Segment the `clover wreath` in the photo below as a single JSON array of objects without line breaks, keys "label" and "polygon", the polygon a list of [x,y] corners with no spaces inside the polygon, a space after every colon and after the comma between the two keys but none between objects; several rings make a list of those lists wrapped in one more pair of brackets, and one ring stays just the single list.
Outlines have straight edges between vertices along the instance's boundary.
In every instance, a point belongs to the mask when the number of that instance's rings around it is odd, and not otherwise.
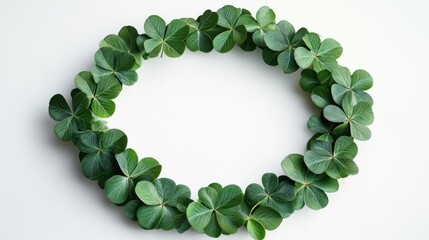
[{"label": "clover wreath", "polygon": [[[356,70],[353,74],[346,68],[338,65],[337,61],[343,50],[338,42],[329,38],[322,41],[318,35],[303,28],[296,31],[288,21],[276,22],[273,10],[268,7],[261,7],[254,18],[249,11],[228,5],[215,12],[208,10],[196,19],[188,18],[175,19],[168,24],[159,16],[152,15],[144,23],[144,34],[139,34],[133,26],[124,26],[117,35],[109,35],[100,42],[100,48],[95,54],[95,65],[92,70],[79,73],[75,79],[76,88],[71,91],[72,102],[71,107],[60,93],[52,97],[49,103],[49,114],[57,122],[54,129],[57,137],[61,140],[73,142],[80,151],[81,169],[85,177],[97,181],[110,201],[119,206],[124,206],[126,217],[135,221],[144,229],[177,230],[180,234],[191,228],[212,237],[233,234],[243,225],[254,239],[265,239],[266,230],[275,230],[284,219],[305,206],[315,210],[323,208],[328,204],[327,193],[335,192],[339,189],[338,179],[357,174],[359,169],[353,160],[358,150],[354,139],[364,141],[370,139],[371,133],[368,127],[374,120],[372,109],[373,99],[365,91],[371,88],[373,81],[369,73],[363,70]],[[237,185],[222,186],[216,182],[198,190],[198,200],[192,201],[190,188],[167,178],[158,178],[162,167],[156,159],[147,157],[140,160],[134,150],[127,147],[127,137],[121,130],[108,128],[104,119],[109,117],[116,111],[113,99],[117,97],[124,85],[131,86],[137,81],[136,69],[146,60],[157,56],[180,57],[187,47],[190,51],[210,52],[213,48],[221,54],[230,51],[236,44],[246,52],[261,48],[263,60],[270,66],[278,65],[286,73],[291,73],[303,68],[299,84],[303,91],[308,92],[314,105],[320,109],[320,114],[311,116],[306,126],[316,134],[308,141],[306,153],[289,155],[280,163],[285,175],[279,176],[266,172],[262,177],[262,185],[254,183],[249,185],[244,191]]]}]

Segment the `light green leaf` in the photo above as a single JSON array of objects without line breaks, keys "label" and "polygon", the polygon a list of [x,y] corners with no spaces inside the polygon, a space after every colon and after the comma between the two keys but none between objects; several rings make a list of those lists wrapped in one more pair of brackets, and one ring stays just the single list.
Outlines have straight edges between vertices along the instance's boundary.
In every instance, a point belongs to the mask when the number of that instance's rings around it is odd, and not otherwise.
[{"label": "light green leaf", "polygon": [[158,161],[153,158],[147,157],[140,160],[137,165],[133,172],[131,173],[130,177],[133,178],[144,176],[148,176],[150,180],[154,179],[158,177],[161,171],[161,166]]},{"label": "light green leaf", "polygon": [[301,183],[305,182],[305,178],[306,174],[307,171],[303,160],[303,156],[298,154],[290,154],[282,161],[281,165],[283,170],[288,177],[293,180]]},{"label": "light green leaf", "polygon": [[123,152],[115,155],[115,156],[120,167],[122,172],[128,177],[130,177],[137,165],[138,159],[137,153],[132,149],[127,149]]},{"label": "light green leaf", "polygon": [[214,188],[210,187],[204,187],[206,188],[201,188],[198,192],[199,199],[203,204],[211,209],[215,209],[218,205],[218,193]]},{"label": "light green leaf", "polygon": [[160,205],[163,203],[163,199],[159,192],[153,183],[152,183],[148,181],[142,181],[138,182],[135,188],[135,191],[137,195],[145,204],[150,205]]},{"label": "light green leaf", "polygon": [[188,206],[186,214],[189,222],[193,228],[197,230],[198,231],[203,231],[205,227],[209,224],[211,216],[213,212],[213,210],[207,208],[200,203],[198,202],[193,202]]},{"label": "light green leaf", "polygon": [[160,17],[156,15],[150,15],[146,20],[144,24],[144,28],[145,34],[147,34],[150,38],[155,39],[163,39],[165,33],[166,25],[165,21]]},{"label": "light green leaf", "polygon": [[334,105],[327,105],[323,110],[323,114],[326,119],[332,122],[343,122],[347,120],[347,117],[345,113],[338,107]]},{"label": "light green leaf", "polygon": [[263,240],[265,237],[266,232],[262,224],[259,222],[253,219],[249,219],[246,226],[247,230],[253,239],[258,240]]},{"label": "light green leaf", "polygon": [[130,190],[131,190],[133,185],[131,180],[126,177],[117,175],[115,175],[106,181],[105,186],[105,191],[108,199],[112,202],[116,204],[120,204],[126,201],[129,196]]},{"label": "light green leaf", "polygon": [[294,55],[296,61],[299,66],[304,69],[309,68],[313,62],[315,58],[315,55],[311,52],[303,47],[300,47],[296,49]]}]

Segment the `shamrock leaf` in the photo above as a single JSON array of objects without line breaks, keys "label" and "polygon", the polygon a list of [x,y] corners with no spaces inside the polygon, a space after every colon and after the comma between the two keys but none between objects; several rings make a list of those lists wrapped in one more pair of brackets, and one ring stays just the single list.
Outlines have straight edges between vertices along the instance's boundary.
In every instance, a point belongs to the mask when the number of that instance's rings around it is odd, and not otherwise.
[{"label": "shamrock leaf", "polygon": [[50,99],[49,106],[49,113],[52,119],[59,122],[55,126],[54,130],[57,137],[64,141],[68,141],[72,139],[74,133],[86,130],[90,128],[92,119],[92,115],[88,108],[90,103],[89,103],[88,99],[84,93],[80,92],[73,96],[72,101],[72,110],[68,105],[65,99],[61,94],[57,94]]},{"label": "shamrock leaf", "polygon": [[77,139],[76,145],[82,153],[86,153],[81,162],[81,168],[84,176],[92,180],[98,179],[102,173],[112,176],[116,171],[118,165],[115,160],[114,155],[125,150],[127,143],[127,136],[122,131],[115,129],[111,129],[106,132],[98,134],[92,131],[87,131],[80,134]]},{"label": "shamrock leaf", "polygon": [[170,57],[178,57],[184,53],[185,49],[185,39],[188,37],[189,29],[188,25],[182,20],[173,20],[167,27],[165,22],[160,16],[152,15],[145,21],[144,25],[144,29],[146,33],[151,39],[147,39],[144,43],[145,51],[153,56],[157,56],[161,51],[161,58],[164,53]]},{"label": "shamrock leaf", "polygon": [[346,95],[351,95],[352,104],[362,101],[366,102],[372,105],[373,101],[370,95],[363,91],[370,89],[373,83],[373,80],[369,73],[363,70],[356,70],[352,75],[348,69],[344,67],[338,67],[332,71],[332,76],[336,83],[332,85],[332,89],[331,89],[334,100],[337,104],[341,105],[343,100]]},{"label": "shamrock leaf", "polygon": [[177,215],[174,219],[174,225],[176,229],[179,233],[182,233],[188,230],[191,226],[188,220],[186,215],[187,207],[193,202],[192,199],[186,197],[182,197],[178,199],[177,204],[177,209],[179,210],[180,214]]},{"label": "shamrock leaf", "polygon": [[312,65],[314,70],[318,72],[322,70],[327,69],[331,71],[338,65],[336,59],[340,57],[342,53],[342,48],[338,42],[333,39],[328,38],[321,42],[320,37],[315,33],[309,33],[302,38],[308,48],[302,47],[297,48],[295,52],[295,59],[298,65],[303,69],[308,68]]},{"label": "shamrock leaf", "polygon": [[210,35],[210,31],[214,29],[217,25],[218,19],[218,14],[210,10],[206,10],[202,15],[198,17],[197,21],[192,19],[188,19],[191,33],[186,40],[186,45],[188,49],[194,52],[197,51],[201,51],[206,53],[210,52],[213,48],[212,38]]},{"label": "shamrock leaf", "polygon": [[311,93],[313,89],[320,86],[329,87],[332,85],[333,81],[332,75],[331,74],[328,70],[324,70],[317,72],[311,69],[304,69],[301,73],[301,77],[299,81],[299,84],[302,90]]},{"label": "shamrock leaf", "polygon": [[296,154],[291,154],[285,158],[282,162],[282,166],[283,170],[287,176],[295,182],[295,190],[296,194],[295,203],[295,209],[301,208],[305,205],[312,209],[317,210],[326,207],[329,201],[327,196],[325,192],[333,192],[337,191],[339,186],[337,180],[331,178],[325,174],[315,174],[310,171],[306,166],[302,155]]},{"label": "shamrock leaf", "polygon": [[137,216],[139,224],[146,229],[157,229],[170,230],[174,228],[174,218],[180,213],[177,209],[177,203],[179,198],[185,197],[190,198],[190,189],[184,185],[177,185],[173,180],[165,178],[160,179],[156,179],[152,182],[148,181],[141,181],[137,183],[135,190],[138,197],[145,205],[140,206],[137,211]]},{"label": "shamrock leaf", "polygon": [[128,53],[133,55],[135,59],[135,64],[133,69],[137,69],[141,64],[141,52],[137,44],[137,39],[139,35],[137,31],[134,27],[130,26],[123,26],[117,35],[111,34],[106,37],[100,42],[99,46],[100,48],[105,47],[109,47],[115,50],[122,52]]},{"label": "shamrock leaf", "polygon": [[373,114],[371,105],[367,102],[359,102],[355,105],[352,104],[352,95],[350,94],[343,99],[342,105],[342,109],[335,105],[329,105],[323,109],[323,114],[326,119],[334,123],[343,123],[334,129],[334,131],[341,132],[345,129],[350,131],[351,136],[356,139],[363,141],[371,139],[371,132],[367,126],[373,123],[374,119],[374,114]]},{"label": "shamrock leaf", "polygon": [[299,68],[295,60],[294,53],[296,49],[304,45],[303,38],[308,32],[307,29],[303,28],[299,29],[296,33],[294,27],[288,22],[283,20],[278,23],[276,28],[272,31],[268,31],[265,35],[265,41],[268,48],[276,52],[280,52],[277,57],[277,61],[279,65],[285,73],[290,73],[294,72]]},{"label": "shamrock leaf", "polygon": [[132,179],[136,179],[143,180],[152,181],[159,176],[162,168],[158,161],[153,158],[149,157],[144,158],[139,161],[137,155],[133,149],[128,149],[123,152],[119,154],[116,154],[116,158],[121,169],[125,176]]},{"label": "shamrock leaf", "polygon": [[116,204],[120,204],[126,201],[130,195],[132,189],[133,190],[135,179],[143,179],[151,181],[158,177],[161,171],[161,167],[156,159],[150,158],[144,158],[139,161],[137,155],[133,149],[127,149],[123,152],[115,155],[117,161],[121,170],[125,176],[121,175],[116,175],[108,179],[105,184],[105,191],[107,196],[110,201]]},{"label": "shamrock leaf", "polygon": [[214,47],[218,52],[223,53],[230,51],[234,46],[236,44],[240,45],[246,40],[247,34],[246,27],[239,22],[239,18],[243,13],[245,11],[239,8],[236,8],[230,5],[228,5],[223,7],[217,11],[219,18],[217,24],[222,27],[224,31],[219,34],[213,39],[213,43]]},{"label": "shamrock leaf", "polygon": [[137,73],[133,69],[135,65],[136,61],[134,56],[126,52],[116,50],[111,47],[102,47],[95,53],[95,60],[96,64],[92,71],[96,84],[102,79],[108,77],[114,77],[124,84],[129,86],[134,84],[137,80]]},{"label": "shamrock leaf", "polygon": [[126,217],[133,221],[137,221],[137,211],[140,206],[142,206],[142,202],[139,200],[135,199],[130,201],[126,204],[125,203],[124,209]]},{"label": "shamrock leaf", "polygon": [[314,104],[318,107],[323,109],[326,106],[334,103],[331,92],[331,86],[333,81],[331,73],[327,70],[323,70],[319,72],[317,72],[311,69],[304,69],[301,73],[301,78],[299,82],[301,88],[305,91],[311,93],[311,99]]},{"label": "shamrock leaf", "polygon": [[248,231],[252,238],[256,240],[260,240],[264,239],[266,234],[266,230],[275,230],[281,223],[283,219],[281,215],[276,211],[270,207],[260,206],[255,206],[251,209],[246,201],[243,201],[240,207],[245,220],[245,225]]},{"label": "shamrock leaf", "polygon": [[290,216],[294,210],[291,203],[295,196],[294,188],[293,184],[287,181],[279,181],[279,178],[275,174],[271,173],[267,173],[263,175],[262,180],[263,187],[258,184],[251,184],[247,187],[245,192],[246,200],[253,206],[257,205],[270,207],[280,213],[283,218]]},{"label": "shamrock leaf", "polygon": [[324,118],[314,115],[312,115],[308,121],[307,123],[307,127],[314,132],[318,133],[317,138],[316,136],[315,140],[325,142],[332,142],[333,140],[331,133],[332,126],[333,124]]},{"label": "shamrock leaf", "polygon": [[201,232],[203,231],[208,235],[212,237],[219,237],[222,233],[227,234],[231,234],[236,233],[239,227],[243,225],[243,216],[237,211],[236,207],[241,204],[243,197],[242,189],[235,185],[229,185],[223,188],[215,187],[216,188],[210,187],[201,188],[198,193],[199,197],[199,201],[190,204],[187,209],[187,217],[192,227],[196,230]]},{"label": "shamrock leaf", "polygon": [[319,174],[326,172],[327,175],[332,178],[337,179],[346,177],[350,175],[354,175],[358,173],[358,167],[353,160],[357,153],[358,149],[352,138],[345,136],[341,136],[336,140],[334,144],[327,142],[323,142],[317,141],[313,142],[311,149],[304,154],[304,159],[305,163],[310,170],[314,173]]},{"label": "shamrock leaf", "polygon": [[266,44],[264,38],[267,32],[271,31],[276,29],[275,17],[275,13],[270,7],[264,6],[259,9],[256,14],[256,19],[249,14],[242,15],[238,21],[246,27],[247,32],[252,33],[252,39],[255,44],[260,47],[266,47]]},{"label": "shamrock leaf", "polygon": [[91,73],[89,72],[82,72],[77,75],[75,79],[75,84],[82,92],[86,93],[87,97],[91,100],[91,109],[94,114],[99,117],[105,118],[109,117],[114,113],[115,109],[115,103],[111,100],[117,97],[122,89],[121,85],[117,79],[112,76],[108,76],[102,79],[96,84]]}]

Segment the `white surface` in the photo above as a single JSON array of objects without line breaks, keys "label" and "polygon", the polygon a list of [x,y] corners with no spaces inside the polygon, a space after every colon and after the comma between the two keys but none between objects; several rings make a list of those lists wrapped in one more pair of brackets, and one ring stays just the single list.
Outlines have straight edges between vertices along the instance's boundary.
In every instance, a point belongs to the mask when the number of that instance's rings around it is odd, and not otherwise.
[{"label": "white surface", "polygon": [[[285,221],[276,231],[268,233],[267,239],[328,239],[332,240],[391,239],[429,240],[429,191],[428,182],[429,160],[425,150],[428,134],[428,80],[427,73],[429,6],[427,1],[310,1],[103,1],[8,1],[2,0],[0,10],[1,42],[0,47],[1,91],[1,165],[0,239],[210,239],[189,231],[181,236],[174,232],[144,231],[124,217],[122,210],[110,204],[98,187],[81,175],[76,151],[72,145],[59,143],[53,135],[54,122],[49,119],[47,112],[49,98],[56,93],[68,94],[73,86],[73,78],[79,71],[91,68],[99,40],[108,34],[117,32],[122,25],[133,25],[143,32],[143,22],[150,14],[157,14],[168,20],[186,16],[196,17],[207,8],[214,10],[228,3],[247,8],[254,13],[260,6],[269,5],[276,11],[278,20],[286,19],[298,27],[303,26],[322,35],[338,40],[344,48],[340,63],[352,69],[363,68],[371,73],[375,81],[371,94],[375,100],[374,110],[377,121],[371,126],[373,137],[369,142],[358,142],[360,152],[356,158],[361,170],[360,174],[340,181],[340,191],[330,195],[330,205],[321,211],[301,210]],[[179,59],[157,59],[145,62],[139,73],[139,83],[125,88],[117,101],[117,111],[108,126],[123,129],[129,135],[129,146],[135,148],[141,157],[150,155],[160,160],[164,167],[162,175],[190,186],[194,193],[200,187],[214,181],[239,184],[243,187],[252,182],[258,182],[264,172],[281,173],[280,162],[285,155],[294,152],[303,153],[305,142],[310,135],[304,124],[312,111],[308,98],[297,87],[298,75],[284,76],[279,69],[266,66],[259,56],[260,52],[246,53],[235,50],[225,55],[217,54],[187,53]],[[251,239],[243,230],[239,234],[221,239]]]}]

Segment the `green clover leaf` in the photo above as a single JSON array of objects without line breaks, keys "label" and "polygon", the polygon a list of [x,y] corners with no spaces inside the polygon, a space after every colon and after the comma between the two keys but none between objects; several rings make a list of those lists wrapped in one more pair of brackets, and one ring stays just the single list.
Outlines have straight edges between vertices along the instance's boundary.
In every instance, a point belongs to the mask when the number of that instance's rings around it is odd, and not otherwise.
[{"label": "green clover leaf", "polygon": [[133,149],[127,149],[123,152],[115,155],[117,161],[121,170],[125,176],[121,175],[116,175],[108,179],[105,184],[105,191],[107,196],[110,201],[116,204],[120,204],[126,201],[130,195],[132,190],[134,186],[134,182],[141,180],[146,180],[153,181],[157,177],[158,177],[161,171],[161,167],[156,159],[150,158],[144,158],[139,161],[137,155]]},{"label": "green clover leaf", "polygon": [[100,42],[99,46],[100,48],[107,47],[111,48],[114,50],[131,54],[135,57],[135,64],[133,68],[134,70],[141,66],[142,59],[141,54],[142,53],[138,47],[137,43],[137,39],[139,35],[137,31],[134,27],[130,26],[123,26],[117,35],[112,34],[107,36]]},{"label": "green clover leaf", "polygon": [[99,117],[104,118],[110,117],[114,113],[115,109],[115,103],[111,100],[118,96],[122,88],[118,80],[112,76],[108,76],[102,79],[96,84],[91,73],[89,72],[82,72],[77,75],[75,79],[75,84],[77,87],[79,89],[87,95],[91,102],[91,109],[94,114]]},{"label": "green clover leaf", "polygon": [[183,21],[187,22],[190,28],[190,34],[186,40],[186,45],[188,49],[194,52],[197,51],[201,51],[207,53],[213,49],[213,45],[212,41],[211,32],[217,26],[218,18],[219,18],[217,13],[210,10],[206,10],[196,21],[193,19],[184,19]]},{"label": "green clover leaf", "polygon": [[373,114],[371,105],[367,102],[359,102],[353,106],[352,101],[352,95],[348,94],[343,100],[342,105],[342,109],[335,105],[329,105],[323,109],[323,114],[326,119],[334,123],[343,123],[335,128],[333,132],[340,132],[349,131],[352,137],[358,140],[365,141],[371,139],[371,132],[367,126],[373,123],[374,119],[374,114]]},{"label": "green clover leaf", "polygon": [[275,174],[271,173],[265,173],[262,178],[262,186],[258,184],[251,184],[247,187],[245,192],[246,200],[253,206],[257,205],[270,207],[280,213],[283,218],[290,216],[294,210],[291,202],[295,197],[294,186],[291,182],[285,181],[279,181],[279,178]]},{"label": "green clover leaf", "polygon": [[317,141],[313,142],[311,149],[304,154],[304,161],[308,168],[314,173],[319,174],[326,173],[330,177],[336,179],[343,178],[348,176],[357,174],[359,170],[353,159],[357,155],[358,149],[352,138],[345,136],[341,136],[336,140],[334,144],[327,142],[323,142]]},{"label": "green clover leaf", "polygon": [[277,62],[282,69],[286,73],[291,73],[296,71],[299,67],[296,62],[294,54],[296,49],[304,45],[303,38],[308,32],[305,28],[300,28],[296,34],[293,25],[288,22],[283,20],[278,23],[275,30],[269,31],[265,34],[265,42],[269,49],[275,52],[280,52],[277,57]]},{"label": "green clover leaf", "polygon": [[162,57],[164,53],[169,57],[178,57],[184,53],[185,49],[185,41],[188,36],[189,28],[187,24],[183,21],[178,19],[174,20],[167,26],[164,20],[160,17],[156,15],[152,15],[145,21],[144,26],[145,33],[151,38],[144,41],[144,50],[152,56],[157,56],[160,52]]},{"label": "green clover leaf", "polygon": [[115,155],[118,162],[119,166],[126,177],[133,179],[152,181],[157,178],[160,174],[162,167],[156,159],[149,157],[144,158],[139,161],[137,155],[133,149],[127,149],[123,152]]},{"label": "green clover leaf", "polygon": [[305,91],[311,93],[311,99],[314,104],[318,107],[323,109],[326,105],[335,104],[331,92],[331,86],[333,81],[331,73],[327,70],[323,70],[319,72],[317,72],[311,69],[306,69],[301,72],[301,77],[299,83],[301,88]]},{"label": "green clover leaf", "polygon": [[186,213],[188,207],[193,201],[193,200],[187,197],[180,197],[182,198],[178,198],[177,205],[177,209],[179,210],[180,214],[177,215],[174,219],[174,225],[177,232],[182,233],[188,230],[191,226],[187,218]]},{"label": "green clover leaf", "polygon": [[94,81],[97,83],[102,79],[108,77],[114,77],[124,84],[129,86],[134,84],[137,80],[137,73],[133,69],[136,63],[135,57],[127,52],[121,51],[116,50],[111,47],[102,47],[95,53],[95,60],[96,64],[91,71],[94,77]]},{"label": "green clover leaf", "polygon": [[190,189],[184,185],[177,185],[173,180],[165,178],[156,179],[152,182],[148,181],[141,181],[136,184],[135,192],[138,197],[144,204],[137,209],[137,218],[140,225],[146,229],[157,229],[170,230],[174,228],[174,220],[176,216],[180,214],[177,208],[178,199],[184,197],[190,198]]},{"label": "green clover leaf", "polygon": [[295,203],[295,208],[296,210],[301,208],[305,205],[314,210],[318,210],[322,208],[326,207],[329,201],[327,196],[325,192],[333,192],[337,191],[339,186],[337,180],[331,178],[325,174],[315,174],[310,171],[306,166],[302,155],[296,154],[291,154],[285,158],[282,162],[282,166],[283,170],[287,176],[295,182],[295,190],[296,194]]},{"label": "green clover leaf", "polygon": [[247,34],[246,27],[239,22],[240,15],[247,14],[247,12],[239,8],[236,8],[230,5],[228,5],[223,7],[217,11],[219,18],[217,24],[223,28],[223,31],[219,34],[213,39],[213,45],[216,51],[223,53],[230,51],[234,46],[235,44],[239,45],[243,43],[247,38]]},{"label": "green clover leaf", "polygon": [[124,211],[127,218],[133,221],[137,221],[137,211],[140,206],[142,206],[142,202],[140,200],[134,199],[136,200],[132,200],[126,203],[124,207]]},{"label": "green clover leaf", "polygon": [[300,67],[304,69],[313,66],[313,69],[318,72],[322,70],[327,69],[331,71],[338,65],[336,60],[341,56],[343,50],[339,43],[333,39],[328,38],[321,42],[319,35],[315,33],[309,33],[302,38],[308,48],[302,47],[297,48],[295,52],[295,59],[297,63]]},{"label": "green clover leaf", "polygon": [[80,92],[73,96],[72,101],[72,108],[71,110],[65,99],[61,94],[57,94],[50,99],[49,106],[49,114],[51,118],[58,122],[55,126],[54,130],[57,137],[64,141],[68,141],[72,139],[74,133],[79,131],[83,131],[89,129],[91,125],[92,115],[88,108],[90,103],[89,103],[88,99],[84,93]]},{"label": "green clover leaf", "polygon": [[76,144],[80,151],[86,154],[83,158],[81,164],[81,169],[84,176],[92,180],[98,179],[103,173],[108,175],[109,179],[116,172],[117,164],[113,155],[122,152],[125,150],[127,143],[127,136],[122,131],[115,129],[111,129],[106,132],[98,134],[92,131],[86,131],[78,135]]},{"label": "green clover leaf", "polygon": [[304,69],[301,73],[301,77],[299,81],[299,84],[302,90],[311,93],[313,89],[319,86],[323,86],[327,87],[331,86],[334,80],[333,81],[332,74],[327,70],[323,70],[319,72],[317,72],[311,69]]},{"label": "green clover leaf", "polygon": [[283,219],[281,215],[275,210],[270,207],[260,206],[254,206],[252,209],[245,200],[240,206],[245,221],[244,225],[246,226],[247,230],[252,237],[252,238],[256,240],[260,240],[264,239],[266,234],[266,230],[272,231],[276,229],[281,223]]},{"label": "green clover leaf", "polygon": [[239,227],[243,225],[243,218],[237,209],[237,206],[240,205],[243,199],[243,194],[241,188],[235,185],[229,185],[223,188],[216,184],[208,187],[202,188],[198,191],[199,200],[198,202],[194,202],[189,205],[187,209],[187,217],[192,227],[196,230],[201,232],[203,231],[208,235],[212,237],[219,237],[222,233],[227,234],[231,234],[236,233]]},{"label": "green clover leaf", "polygon": [[320,116],[312,115],[308,121],[307,123],[307,127],[312,131],[317,133],[315,140],[325,142],[333,142],[332,131],[333,124]]},{"label": "green clover leaf", "polygon": [[337,104],[341,105],[343,100],[346,95],[351,95],[352,104],[362,101],[369,103],[371,105],[373,104],[373,100],[370,95],[365,92],[363,92],[371,88],[373,84],[373,80],[369,73],[363,70],[356,70],[352,75],[348,69],[344,67],[338,67],[332,71],[332,76],[336,83],[337,84],[333,84],[331,89],[333,98]]},{"label": "green clover leaf", "polygon": [[256,46],[262,47],[266,47],[266,44],[264,38],[267,32],[271,31],[276,29],[275,15],[274,11],[270,8],[266,6],[259,8],[256,14],[256,19],[249,14],[242,15],[238,22],[246,27],[247,32],[251,33],[252,41]]}]

